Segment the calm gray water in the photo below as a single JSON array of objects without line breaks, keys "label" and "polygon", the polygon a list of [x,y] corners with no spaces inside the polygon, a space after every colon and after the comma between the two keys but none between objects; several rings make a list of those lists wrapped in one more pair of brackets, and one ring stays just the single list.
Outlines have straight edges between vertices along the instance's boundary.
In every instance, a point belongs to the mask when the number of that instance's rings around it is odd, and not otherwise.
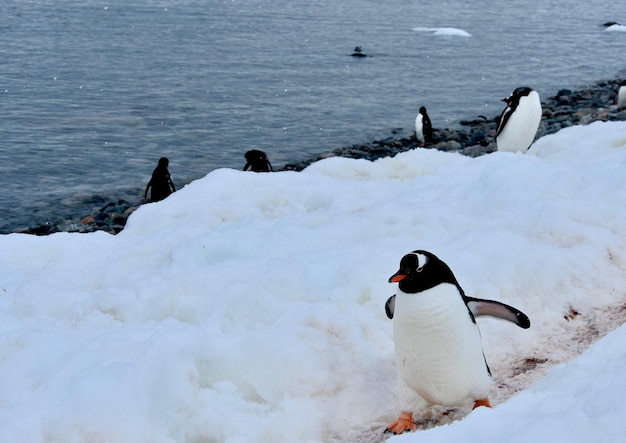
[{"label": "calm gray water", "polygon": [[[171,176],[179,187],[219,167],[243,168],[245,151],[254,148],[266,151],[275,167],[344,146],[388,137],[396,127],[410,134],[419,105],[426,105],[435,127],[454,127],[462,119],[501,112],[501,99],[519,85],[530,85],[547,97],[562,88],[575,88],[625,72],[626,32],[604,32],[603,23],[610,20],[626,23],[626,12],[618,9],[614,0],[537,1],[453,0],[255,0],[110,0],[3,0],[0,6],[0,103],[0,233],[90,212],[93,207],[118,198],[138,200],[160,156],[169,156]],[[456,28],[471,34],[469,38],[414,30],[418,28]],[[357,44],[370,56],[358,59],[349,56]]]}]

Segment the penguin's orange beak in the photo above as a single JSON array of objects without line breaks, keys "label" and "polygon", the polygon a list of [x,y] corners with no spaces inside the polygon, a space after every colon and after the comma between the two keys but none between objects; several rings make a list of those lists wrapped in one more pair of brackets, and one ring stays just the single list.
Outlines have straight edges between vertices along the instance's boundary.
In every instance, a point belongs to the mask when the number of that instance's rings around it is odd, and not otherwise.
[{"label": "penguin's orange beak", "polygon": [[400,272],[398,272],[389,278],[388,282],[391,283],[395,283],[399,282],[408,276],[407,275]]}]

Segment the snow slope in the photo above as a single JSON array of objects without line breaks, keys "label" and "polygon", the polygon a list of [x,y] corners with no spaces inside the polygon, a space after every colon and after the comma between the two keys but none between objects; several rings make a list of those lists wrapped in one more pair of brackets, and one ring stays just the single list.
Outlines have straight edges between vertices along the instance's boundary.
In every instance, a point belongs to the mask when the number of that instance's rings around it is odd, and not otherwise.
[{"label": "snow slope", "polygon": [[[261,174],[222,169],[190,184],[161,202],[140,207],[119,235],[58,233],[43,238],[16,234],[0,236],[0,442],[296,442],[459,441],[540,441],[613,441],[626,434],[624,394],[626,277],[626,122],[598,123],[570,128],[538,140],[527,154],[495,153],[477,158],[421,149],[373,162],[336,158],[316,162],[304,171]],[[449,264],[468,295],[498,300],[516,306],[532,318],[529,331],[493,319],[479,319],[486,354],[496,382],[491,398],[495,408],[443,414],[435,408],[421,415],[420,432],[394,437],[381,432],[397,413],[392,325],[385,315],[384,304],[396,287],[386,282],[405,253],[418,248],[430,250]]]}]

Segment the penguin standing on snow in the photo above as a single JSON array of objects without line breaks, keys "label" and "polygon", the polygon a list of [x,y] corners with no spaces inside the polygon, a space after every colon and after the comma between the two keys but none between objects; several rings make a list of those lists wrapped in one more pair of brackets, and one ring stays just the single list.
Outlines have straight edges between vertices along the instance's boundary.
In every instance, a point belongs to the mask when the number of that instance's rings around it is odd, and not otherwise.
[{"label": "penguin standing on snow", "polygon": [[513,93],[503,100],[507,105],[501,114],[496,135],[496,142],[498,151],[520,152],[526,152],[533,142],[538,129],[542,113],[542,109],[540,99],[538,93],[530,87],[519,87],[513,91]]},{"label": "penguin standing on snow", "polygon": [[429,405],[460,406],[472,404],[474,408],[481,406],[491,407],[488,396],[492,383],[491,374],[483,353],[479,329],[475,320],[476,316],[490,316],[511,321],[523,328],[530,328],[530,322],[527,316],[517,309],[499,302],[467,297],[449,267],[432,253],[422,250],[416,250],[401,259],[399,270],[389,279],[390,283],[398,283],[398,293],[387,300],[386,309],[388,317],[393,319],[393,334],[399,380],[408,390],[402,389],[400,393],[400,417],[386,428],[386,432],[397,434],[410,430],[416,430],[416,426],[409,406],[415,403],[415,393],[422,409]]},{"label": "penguin standing on snow", "polygon": [[416,138],[420,146],[424,146],[425,142],[430,142],[432,139],[432,125],[430,119],[424,106],[421,106],[415,120],[415,128]]}]

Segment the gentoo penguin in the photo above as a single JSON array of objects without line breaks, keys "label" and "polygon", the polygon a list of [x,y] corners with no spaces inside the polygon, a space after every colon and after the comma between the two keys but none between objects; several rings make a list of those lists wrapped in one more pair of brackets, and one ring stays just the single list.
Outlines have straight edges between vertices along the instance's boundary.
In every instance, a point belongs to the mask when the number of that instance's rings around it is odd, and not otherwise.
[{"label": "gentoo penguin", "polygon": [[496,142],[498,151],[520,152],[526,152],[534,140],[540,121],[542,113],[542,109],[540,99],[538,93],[529,87],[519,87],[513,91],[513,93],[503,100],[507,105],[500,117],[499,124],[496,135]]},{"label": "gentoo penguin", "polygon": [[621,86],[618,91],[617,103],[618,109],[626,109],[626,84],[625,86]]},{"label": "gentoo penguin", "polygon": [[249,170],[256,172],[268,172],[273,171],[272,165],[269,161],[265,152],[258,150],[249,150],[244,155],[247,162],[244,166],[243,171]]},{"label": "gentoo penguin", "polygon": [[453,406],[473,405],[490,407],[488,396],[492,383],[491,374],[483,353],[479,329],[475,320],[476,316],[491,316],[511,321],[523,328],[531,327],[527,316],[517,309],[499,302],[474,298],[466,296],[450,268],[432,253],[422,250],[417,250],[404,256],[400,262],[400,269],[388,279],[390,283],[398,282],[398,292],[387,301],[386,307],[387,315],[393,319],[393,333],[400,386],[405,385],[399,394],[401,412],[399,418],[388,426],[386,431],[397,434],[416,428],[411,409],[416,393],[420,408],[430,405]]},{"label": "gentoo penguin", "polygon": [[416,138],[420,146],[424,146],[425,142],[428,142],[432,140],[432,125],[430,119],[424,106],[421,106],[415,120],[415,128]]},{"label": "gentoo penguin", "polygon": [[169,161],[168,157],[161,157],[158,162],[157,166],[153,171],[152,176],[148,183],[144,194],[144,198],[147,198],[148,191],[151,189],[151,195],[150,202],[157,202],[163,200],[171,194],[176,191],[174,184],[172,180],[168,169]]}]

